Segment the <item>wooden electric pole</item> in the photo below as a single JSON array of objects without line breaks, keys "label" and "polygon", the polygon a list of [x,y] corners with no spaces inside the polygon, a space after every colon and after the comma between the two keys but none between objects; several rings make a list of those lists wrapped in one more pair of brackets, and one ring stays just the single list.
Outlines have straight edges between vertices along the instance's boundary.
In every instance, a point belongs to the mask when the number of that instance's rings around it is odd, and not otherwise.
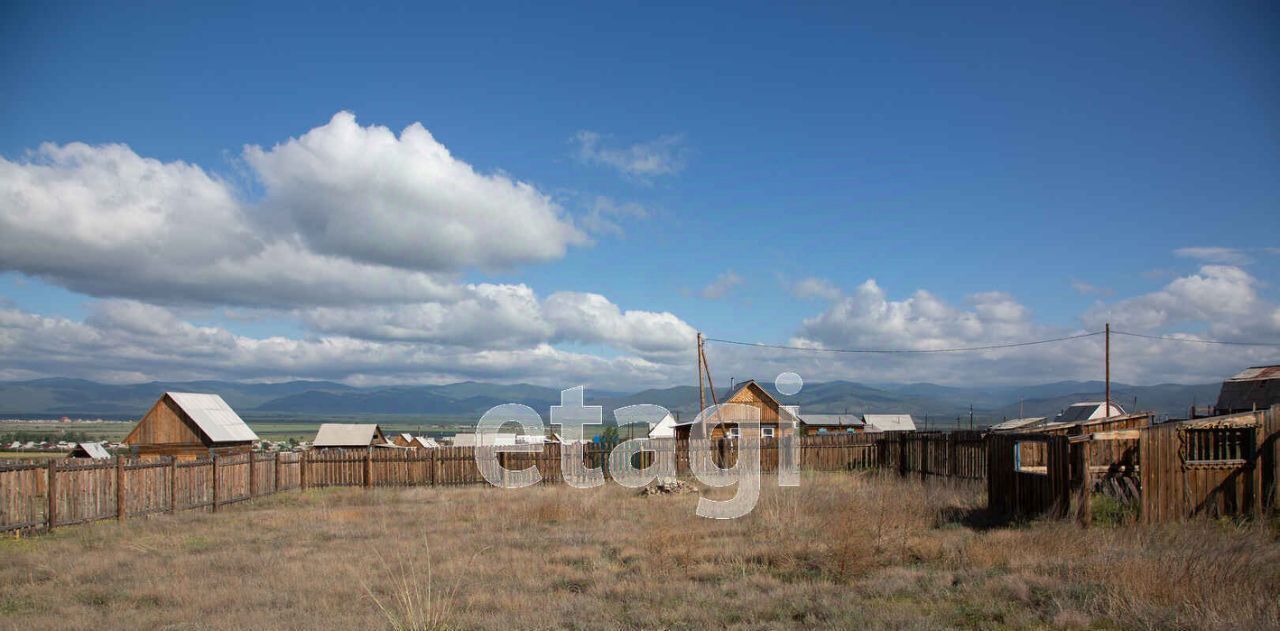
[{"label": "wooden electric pole", "polygon": [[698,376],[698,383],[699,405],[697,412],[701,412],[706,407],[705,402],[705,393],[703,383],[704,374],[703,370],[702,337],[702,333],[698,331],[696,341],[697,368]]},{"label": "wooden electric pole", "polygon": [[1108,321],[1105,326],[1105,416],[1111,417],[1111,408],[1110,404],[1111,398],[1110,373],[1110,326]]}]

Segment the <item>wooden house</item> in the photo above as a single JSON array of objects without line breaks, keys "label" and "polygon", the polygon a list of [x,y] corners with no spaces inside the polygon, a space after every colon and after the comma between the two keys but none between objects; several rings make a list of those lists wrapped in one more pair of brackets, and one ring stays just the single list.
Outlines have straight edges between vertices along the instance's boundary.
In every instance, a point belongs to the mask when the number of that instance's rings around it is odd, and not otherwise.
[{"label": "wooden house", "polygon": [[326,423],[321,425],[312,444],[312,448],[323,449],[361,449],[378,445],[386,445],[388,442],[379,426],[375,424],[350,424]]},{"label": "wooden house", "polygon": [[173,456],[186,460],[213,455],[228,455],[248,453],[259,438],[223,399],[215,394],[168,392],[161,396],[123,441],[134,455],[143,457],[156,456]]},{"label": "wooden house", "polygon": [[[776,438],[780,430],[779,417],[791,414],[783,410],[779,402],[754,380],[747,380],[735,386],[719,404],[739,404],[754,407],[759,410],[759,430],[761,438]],[[739,437],[739,423],[732,416],[732,412],[726,412],[718,419],[706,419],[707,431],[702,437],[716,439],[725,437],[734,438]],[[674,432],[676,440],[688,440],[693,434],[692,430],[698,418],[674,422]],[[796,423],[800,420],[793,418]]]},{"label": "wooden house", "polygon": [[405,447],[415,447],[415,437],[410,433],[401,433],[392,437],[390,442],[396,446]]}]

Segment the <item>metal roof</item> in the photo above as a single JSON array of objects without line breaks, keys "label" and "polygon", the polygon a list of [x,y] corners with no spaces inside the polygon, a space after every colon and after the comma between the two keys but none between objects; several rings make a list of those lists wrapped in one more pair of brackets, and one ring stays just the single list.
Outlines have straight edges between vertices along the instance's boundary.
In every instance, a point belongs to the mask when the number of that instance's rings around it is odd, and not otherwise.
[{"label": "metal roof", "polygon": [[360,447],[372,445],[379,432],[377,424],[348,424],[326,423],[321,425],[313,442],[313,447]]},{"label": "metal roof", "polygon": [[205,435],[213,442],[235,442],[260,440],[259,438],[227,403],[219,395],[175,392],[165,393],[191,418]]},{"label": "metal roof", "polygon": [[866,425],[873,427],[880,431],[888,432],[897,431],[915,431],[916,427],[910,414],[864,414],[863,419]]},{"label": "metal roof", "polygon": [[73,457],[79,451],[83,451],[89,458],[96,459],[108,459],[112,457],[106,450],[102,443],[94,442],[82,442],[76,444],[76,449],[72,453]]},{"label": "metal roof", "polygon": [[[1106,404],[1103,400],[1092,402],[1078,402],[1071,405],[1054,419],[1054,423],[1069,423],[1089,420],[1095,417],[1100,408],[1105,408]],[[1104,410],[1100,418],[1127,414],[1122,407],[1113,400],[1110,405],[1111,410]]]},{"label": "metal roof", "polygon": [[1044,422],[1047,417],[1029,417],[1025,418],[1010,419],[994,425],[989,428],[990,431],[1006,431],[1016,429],[1027,428]]},{"label": "metal roof", "polygon": [[1280,379],[1280,365],[1266,366],[1250,367],[1231,377],[1228,381],[1246,381],[1263,380]]},{"label": "metal roof", "polygon": [[864,425],[863,420],[856,415],[844,414],[804,414],[801,418],[801,422],[806,425],[826,427],[860,427]]},{"label": "metal roof", "polygon": [[411,446],[426,448],[435,448],[439,447],[438,443],[433,438],[420,436],[413,439]]}]

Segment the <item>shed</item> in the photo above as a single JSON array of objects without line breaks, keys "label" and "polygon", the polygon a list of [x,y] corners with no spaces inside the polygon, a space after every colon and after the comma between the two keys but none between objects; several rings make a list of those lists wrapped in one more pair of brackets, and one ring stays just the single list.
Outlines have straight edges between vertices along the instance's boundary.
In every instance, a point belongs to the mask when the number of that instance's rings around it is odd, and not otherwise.
[{"label": "shed", "polygon": [[1217,414],[1230,414],[1269,409],[1273,405],[1280,404],[1280,365],[1250,367],[1223,382],[1215,409]]},{"label": "shed", "polygon": [[387,443],[380,427],[375,424],[352,424],[324,423],[320,427],[312,444],[313,448],[365,448],[375,445]]},{"label": "shed", "polygon": [[876,431],[887,433],[896,432],[907,432],[916,431],[916,427],[913,419],[910,414],[864,414],[863,421],[868,428],[875,428]]},{"label": "shed", "polygon": [[429,437],[420,436],[414,438],[412,444],[411,442],[410,447],[417,448],[434,449],[440,446],[433,438]]},{"label": "shed", "polygon": [[391,438],[391,442],[398,446],[406,447],[410,447],[414,446],[414,438],[411,433],[400,433]]},{"label": "shed", "polygon": [[102,443],[94,442],[82,442],[76,444],[68,456],[70,458],[85,458],[101,460],[111,458],[111,454],[107,451]]},{"label": "shed", "polygon": [[213,454],[226,455],[249,453],[258,437],[230,406],[218,394],[167,392],[159,398],[123,441],[134,454],[141,456],[174,456],[184,460]]}]

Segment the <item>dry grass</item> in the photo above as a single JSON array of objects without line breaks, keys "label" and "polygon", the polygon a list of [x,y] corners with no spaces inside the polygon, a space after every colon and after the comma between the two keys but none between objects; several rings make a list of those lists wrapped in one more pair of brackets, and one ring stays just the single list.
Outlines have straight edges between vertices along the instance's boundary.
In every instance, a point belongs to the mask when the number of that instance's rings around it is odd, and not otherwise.
[{"label": "dry grass", "polygon": [[755,513],[735,521],[713,521],[694,517],[697,495],[641,497],[615,486],[583,491],[559,486],[506,491],[486,487],[388,490],[337,489],[279,495],[213,515],[196,513],[61,529],[50,536],[0,542],[0,627],[17,629],[105,627],[204,628],[772,628],[802,626],[853,628],[1128,628],[1155,629],[1274,628],[1280,620],[1280,544],[1269,526],[1202,522],[1159,528],[1128,526],[1082,530],[1070,523],[1050,522],[982,529],[978,487],[912,483],[869,475],[809,475],[794,489],[767,488]]}]

